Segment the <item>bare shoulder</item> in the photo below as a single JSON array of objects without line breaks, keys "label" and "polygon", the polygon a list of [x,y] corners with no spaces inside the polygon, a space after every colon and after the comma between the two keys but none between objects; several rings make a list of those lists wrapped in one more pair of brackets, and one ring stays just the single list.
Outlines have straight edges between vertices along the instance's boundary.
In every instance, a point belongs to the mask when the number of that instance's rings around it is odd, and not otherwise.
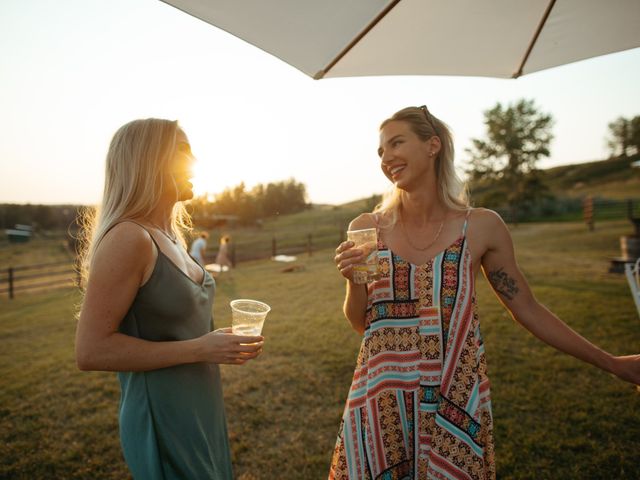
[{"label": "bare shoulder", "polygon": [[470,217],[470,222],[483,228],[494,228],[506,225],[498,213],[492,210],[485,208],[480,207],[478,208],[471,208]]},{"label": "bare shoulder", "polygon": [[472,208],[470,214],[468,232],[469,239],[472,240],[474,247],[479,257],[483,257],[485,253],[499,250],[511,244],[511,237],[508,227],[498,213],[492,210],[484,208]]},{"label": "bare shoulder", "polygon": [[469,226],[470,235],[481,237],[487,236],[492,237],[509,232],[508,228],[499,214],[492,210],[485,208],[472,208],[470,213]]},{"label": "bare shoulder", "polygon": [[112,228],[107,232],[98,245],[95,252],[94,262],[94,266],[105,266],[109,265],[111,270],[117,269],[132,268],[136,270],[143,269],[154,259],[154,253],[153,242],[149,233],[144,229],[138,225],[132,222],[123,221]]},{"label": "bare shoulder", "polygon": [[349,225],[349,230],[357,230],[371,228],[377,228],[377,223],[375,214],[371,213],[363,213],[351,221]]}]

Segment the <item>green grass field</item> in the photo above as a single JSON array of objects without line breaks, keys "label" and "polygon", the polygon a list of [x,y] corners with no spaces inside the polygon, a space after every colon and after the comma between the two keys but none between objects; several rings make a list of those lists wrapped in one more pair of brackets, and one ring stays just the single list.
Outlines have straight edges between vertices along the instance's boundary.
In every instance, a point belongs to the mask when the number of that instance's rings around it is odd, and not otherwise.
[{"label": "green grass field", "polygon": [[[325,479],[360,340],[340,314],[344,284],[332,264],[333,251],[328,249],[298,258],[303,271],[282,274],[283,264],[261,261],[240,264],[230,277],[219,277],[215,309],[216,327],[229,326],[228,300],[245,296],[262,300],[273,306],[264,328],[265,352],[260,358],[241,367],[223,367],[224,389],[235,473],[238,479]],[[640,395],[634,387],[543,345],[510,319],[481,278],[478,283],[481,321],[492,383],[498,479],[640,479]],[[80,373],[75,367],[73,351],[74,313],[80,295],[73,289],[64,289],[50,292],[19,295],[15,300],[0,299],[0,382],[0,478],[25,479],[128,479],[118,441],[117,410],[119,391],[114,373]],[[587,338],[615,354],[640,352],[640,322],[623,275],[607,274],[608,258],[619,255],[618,237],[631,231],[629,221],[599,223],[595,232],[588,232],[582,224],[526,224],[512,230],[520,262],[539,299]]]}]

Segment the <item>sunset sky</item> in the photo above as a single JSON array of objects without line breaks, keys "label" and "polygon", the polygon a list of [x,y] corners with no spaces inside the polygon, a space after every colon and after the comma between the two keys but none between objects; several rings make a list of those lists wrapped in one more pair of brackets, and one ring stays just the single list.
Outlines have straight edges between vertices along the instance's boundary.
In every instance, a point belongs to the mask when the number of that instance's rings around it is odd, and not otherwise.
[{"label": "sunset sky", "polygon": [[294,68],[249,44],[156,0],[3,0],[0,4],[0,203],[95,203],[100,201],[105,153],[114,130],[131,119],[155,116],[179,120],[189,137],[198,160],[195,182],[196,193],[216,192],[244,181],[247,186],[293,177],[306,184],[311,202],[336,204],[382,192],[388,185],[380,171],[376,154],[379,122],[407,105],[427,104],[432,113],[449,124],[456,135],[457,163],[463,167],[470,138],[484,136],[483,112],[498,103],[530,98],[555,120],[551,158],[540,163],[541,167],[606,158],[607,124],[620,116],[640,116],[640,48],[531,74],[516,80],[451,77],[397,77],[312,80]]}]

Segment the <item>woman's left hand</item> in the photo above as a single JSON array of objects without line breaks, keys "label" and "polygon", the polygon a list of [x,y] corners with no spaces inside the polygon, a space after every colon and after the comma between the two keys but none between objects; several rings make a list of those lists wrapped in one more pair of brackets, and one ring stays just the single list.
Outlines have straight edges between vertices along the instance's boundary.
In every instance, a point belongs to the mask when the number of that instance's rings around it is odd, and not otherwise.
[{"label": "woman's left hand", "polygon": [[615,357],[615,369],[613,373],[623,380],[630,382],[636,385],[640,385],[640,355],[631,355],[627,356],[623,356]]}]

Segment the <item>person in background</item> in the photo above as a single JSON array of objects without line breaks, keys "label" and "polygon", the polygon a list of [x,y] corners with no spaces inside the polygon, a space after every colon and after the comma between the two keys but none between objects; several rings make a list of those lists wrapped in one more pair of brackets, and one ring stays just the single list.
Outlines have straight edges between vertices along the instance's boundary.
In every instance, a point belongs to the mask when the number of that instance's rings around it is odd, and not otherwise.
[{"label": "person in background", "polygon": [[240,365],[258,356],[262,349],[263,337],[233,335],[230,328],[213,330],[212,307],[215,289],[214,279],[187,254],[183,232],[191,222],[182,202],[192,198],[191,167],[194,160],[187,136],[177,122],[157,118],[131,121],[115,133],[107,153],[105,183],[102,203],[94,215],[87,213],[84,223],[86,238],[83,252],[81,273],[86,286],[76,331],[76,361],[80,370],[117,371],[121,389],[119,412],[120,438],[125,460],[135,479],[233,479],[219,368],[219,364]]},{"label": "person in background", "polygon": [[208,232],[202,231],[198,237],[192,244],[189,252],[191,256],[199,265],[204,266],[206,263],[206,252],[207,240],[209,236]]},{"label": "person in background", "polygon": [[230,270],[233,266],[230,257],[230,242],[231,240],[230,236],[226,235],[220,238],[219,250],[217,254],[215,263],[220,266],[221,271],[225,271],[225,267]]},{"label": "person in background", "polygon": [[489,378],[476,301],[475,278],[482,269],[497,296],[516,321],[548,345],[633,383],[640,384],[640,355],[614,356],[597,347],[570,328],[535,298],[516,261],[511,234],[499,215],[489,209],[469,207],[464,186],[455,173],[452,135],[447,126],[424,107],[407,107],[381,123],[378,153],[382,172],[394,185],[374,212],[362,214],[351,222],[349,230],[376,228],[378,232],[378,277],[365,286],[353,282],[353,265],[364,261],[363,251],[347,241],[338,246],[334,260],[347,285],[343,312],[353,328],[363,337],[330,468],[329,479],[492,479],[496,478]]}]

